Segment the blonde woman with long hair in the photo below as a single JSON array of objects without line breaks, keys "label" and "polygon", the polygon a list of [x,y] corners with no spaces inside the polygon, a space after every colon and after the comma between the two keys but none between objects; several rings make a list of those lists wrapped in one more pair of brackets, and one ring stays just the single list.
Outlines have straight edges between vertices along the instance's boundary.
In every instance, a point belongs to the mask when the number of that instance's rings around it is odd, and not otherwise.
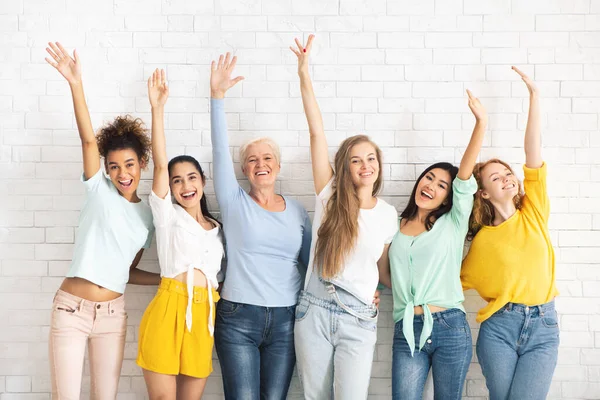
[{"label": "blonde woman with long hair", "polygon": [[541,155],[541,129],[538,91],[533,81],[517,68],[513,67],[525,83],[530,93],[528,118],[524,141],[525,158],[523,192],[519,181],[509,164],[495,158],[476,165],[474,174],[478,184],[471,221],[469,236],[472,240],[470,251],[463,262],[461,276],[463,288],[476,290],[488,304],[478,312],[477,319],[481,324],[476,347],[478,358],[492,400],[519,399],[545,399],[549,390],[558,355],[559,337],[558,317],[555,310],[554,299],[558,294],[555,282],[555,259],[548,226],[550,207],[546,184],[546,166]]},{"label": "blonde woman with long hair", "polygon": [[310,261],[305,282],[305,290],[301,293],[296,311],[295,342],[298,370],[306,399],[324,399],[333,397],[343,399],[366,399],[368,390],[374,348],[376,341],[377,311],[373,298],[379,279],[378,267],[387,266],[387,249],[398,228],[397,210],[377,196],[382,186],[381,151],[367,136],[359,135],[346,138],[335,155],[334,169],[329,165],[328,148],[321,115],[314,93],[308,69],[308,62],[314,37],[310,35],[305,47],[296,39],[297,48],[291,47],[297,58],[303,104],[309,127],[312,164],[316,200]]}]

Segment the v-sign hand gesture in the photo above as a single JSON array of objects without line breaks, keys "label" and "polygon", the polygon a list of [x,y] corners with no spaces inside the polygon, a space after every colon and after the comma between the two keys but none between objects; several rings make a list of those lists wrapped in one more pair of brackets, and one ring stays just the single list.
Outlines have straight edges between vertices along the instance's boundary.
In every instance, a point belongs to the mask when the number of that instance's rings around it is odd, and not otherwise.
[{"label": "v-sign hand gesture", "polygon": [[309,58],[312,47],[312,43],[315,36],[312,33],[308,38],[306,45],[306,47],[302,46],[301,42],[295,37],[295,42],[298,48],[296,49],[290,45],[290,49],[298,58],[298,73],[304,72],[308,72],[308,66]]},{"label": "v-sign hand gesture", "polygon": [[46,61],[55,68],[63,75],[70,85],[81,84],[81,64],[76,50],[74,50],[72,58],[69,54],[59,42],[53,43],[49,42],[46,50],[52,58],[45,58]]},{"label": "v-sign hand gesture", "polygon": [[231,80],[231,75],[237,62],[237,58],[235,55],[231,60],[231,54],[228,52],[225,57],[221,54],[217,63],[214,61],[211,62],[211,75],[210,79],[211,95],[212,98],[220,99],[224,98],[225,93],[228,90],[240,81],[244,79],[241,75]]}]

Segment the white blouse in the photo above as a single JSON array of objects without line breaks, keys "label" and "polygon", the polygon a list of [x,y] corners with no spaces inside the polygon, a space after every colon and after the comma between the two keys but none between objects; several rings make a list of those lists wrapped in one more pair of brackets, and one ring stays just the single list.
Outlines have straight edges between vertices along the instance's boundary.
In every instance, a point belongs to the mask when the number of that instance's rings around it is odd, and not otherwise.
[{"label": "white blouse", "polygon": [[224,248],[219,226],[207,231],[189,214],[180,206],[171,202],[170,189],[163,200],[152,191],[149,197],[149,202],[152,212],[156,232],[158,257],[161,271],[161,277],[172,278],[187,271],[187,282],[188,302],[186,312],[186,327],[190,332],[192,327],[192,312],[194,269],[198,269],[206,275],[210,311],[209,312],[208,326],[211,337],[214,332],[213,318],[214,304],[212,290],[218,287],[217,275],[221,269],[221,262],[224,256]]}]

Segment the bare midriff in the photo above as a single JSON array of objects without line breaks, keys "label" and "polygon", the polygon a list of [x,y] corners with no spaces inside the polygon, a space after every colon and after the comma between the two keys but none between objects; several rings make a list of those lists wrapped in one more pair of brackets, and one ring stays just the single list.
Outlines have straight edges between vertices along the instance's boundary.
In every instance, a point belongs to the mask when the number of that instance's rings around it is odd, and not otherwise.
[{"label": "bare midriff", "polygon": [[[207,280],[205,274],[201,271],[197,269],[194,269],[194,275],[193,286],[196,287],[207,287]],[[183,283],[187,283],[187,272],[184,272],[172,278],[173,279]]]},{"label": "bare midriff", "polygon": [[[440,312],[446,310],[446,308],[436,306],[432,305],[427,305],[431,313]],[[414,309],[414,314],[416,315],[420,315],[424,314],[423,306],[415,306]]]},{"label": "bare midriff", "polygon": [[122,296],[122,293],[115,292],[82,278],[74,277],[66,277],[60,287],[60,290],[89,301],[98,302],[110,301]]}]

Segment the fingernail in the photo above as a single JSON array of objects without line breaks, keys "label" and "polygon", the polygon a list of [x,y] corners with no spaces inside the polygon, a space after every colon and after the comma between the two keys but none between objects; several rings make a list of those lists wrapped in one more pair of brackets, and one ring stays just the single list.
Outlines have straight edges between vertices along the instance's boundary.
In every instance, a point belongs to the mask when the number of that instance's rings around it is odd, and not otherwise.
[{"label": "fingernail", "polygon": [[306,49],[303,49],[303,52],[306,53]]}]

